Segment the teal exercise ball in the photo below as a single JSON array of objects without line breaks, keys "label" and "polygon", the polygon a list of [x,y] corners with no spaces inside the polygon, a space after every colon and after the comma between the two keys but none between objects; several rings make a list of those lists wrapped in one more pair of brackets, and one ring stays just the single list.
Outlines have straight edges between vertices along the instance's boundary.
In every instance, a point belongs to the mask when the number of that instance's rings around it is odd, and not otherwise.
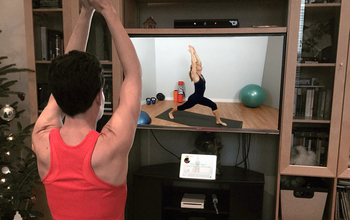
[{"label": "teal exercise ball", "polygon": [[265,93],[263,89],[258,85],[254,84],[250,84],[245,86],[244,86],[240,92],[240,99],[243,104],[249,107],[253,107],[254,108],[259,106],[264,102],[265,98]]},{"label": "teal exercise ball", "polygon": [[144,111],[141,111],[140,114],[138,121],[138,125],[142,125],[149,124],[151,123],[151,119],[149,115]]}]

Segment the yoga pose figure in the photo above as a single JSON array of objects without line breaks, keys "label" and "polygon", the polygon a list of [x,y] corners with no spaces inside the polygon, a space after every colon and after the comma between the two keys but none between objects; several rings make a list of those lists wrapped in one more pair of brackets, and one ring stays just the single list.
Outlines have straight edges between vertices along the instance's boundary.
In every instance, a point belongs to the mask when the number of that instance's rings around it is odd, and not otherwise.
[{"label": "yoga pose figure", "polygon": [[[113,6],[111,0],[80,0],[82,7],[78,20],[66,48],[66,54],[58,57],[51,62],[48,73],[48,85],[52,93],[48,103],[36,122],[32,135],[32,146],[37,156],[39,174],[45,186],[47,198],[52,217],[57,220],[95,219],[112,220],[123,220],[127,194],[127,188],[126,181],[128,169],[128,155],[132,145],[140,113],[141,93],[141,67],[134,47],[120,20],[119,15]],[[105,19],[109,28],[117,53],[123,68],[124,79],[121,86],[119,99],[119,106],[102,129],[100,133],[95,130],[98,121],[103,115],[105,101],[103,90],[104,79],[101,64],[95,56],[85,52],[92,18],[94,11],[99,12]]]},{"label": "yoga pose figure", "polygon": [[197,104],[199,104],[210,107],[211,108],[216,120],[216,123],[225,126],[227,126],[227,124],[221,121],[216,103],[205,97],[204,98],[205,86],[205,79],[203,75],[202,74],[202,63],[194,47],[190,45],[189,47],[189,51],[191,54],[191,68],[189,74],[190,78],[194,83],[195,88],[195,92],[191,95],[189,97],[187,101],[183,104],[172,109],[169,113],[169,115],[170,119],[174,119],[174,115],[173,114],[177,111],[182,111],[191,108]]}]

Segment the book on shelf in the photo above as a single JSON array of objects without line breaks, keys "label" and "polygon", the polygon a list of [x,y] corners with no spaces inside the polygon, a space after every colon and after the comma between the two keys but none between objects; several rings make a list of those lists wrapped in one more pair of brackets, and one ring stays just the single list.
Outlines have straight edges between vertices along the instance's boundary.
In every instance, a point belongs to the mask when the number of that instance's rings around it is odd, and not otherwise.
[{"label": "book on shelf", "polygon": [[318,86],[319,84],[319,79],[317,78],[299,78],[298,86]]},{"label": "book on shelf", "polygon": [[47,41],[48,43],[47,36],[47,27],[41,27],[40,31],[41,43],[41,59],[44,60],[48,60],[48,50]]},{"label": "book on shelf", "polygon": [[332,102],[332,90],[327,90],[326,93],[325,106],[325,110],[324,117],[326,118],[330,118],[331,114]]},{"label": "book on shelf", "polygon": [[311,116],[315,118],[316,117],[317,117],[318,106],[319,94],[319,87],[316,87],[314,90],[313,99],[312,114]]},{"label": "book on shelf", "polygon": [[319,93],[318,107],[317,116],[317,117],[322,118],[324,117],[325,104],[326,96],[326,90],[321,90]]},{"label": "book on shelf", "polygon": [[105,84],[103,90],[105,97],[105,104],[104,108],[106,112],[112,112],[113,110],[113,95],[112,78],[112,70],[109,70],[107,69],[103,71],[103,73],[105,80]]},{"label": "book on shelf", "polygon": [[312,87],[295,87],[295,96],[293,114],[294,117],[301,117],[317,119],[329,119],[331,115],[332,99],[332,90],[327,90],[322,87],[316,86]]},{"label": "book on shelf", "polygon": [[307,85],[311,86],[311,78],[299,78],[299,84],[297,85],[301,86],[303,85]]},{"label": "book on shelf", "polygon": [[337,185],[336,200],[335,207],[335,211],[334,215],[335,219],[339,219],[350,220],[350,182],[346,180],[340,180]]},{"label": "book on shelf", "polygon": [[296,88],[295,91],[296,91],[295,96],[296,96],[295,103],[295,111],[294,116],[305,116],[305,111],[306,93],[306,88]]},{"label": "book on shelf", "polygon": [[309,117],[308,118],[312,117],[312,113],[313,109],[312,110],[313,105],[314,95],[314,89],[310,88],[312,89],[307,89],[306,94],[305,112],[305,117]]},{"label": "book on shelf", "polygon": [[64,49],[63,34],[61,31],[55,30],[50,29],[46,27],[41,27],[40,29],[41,43],[41,59],[44,60],[51,60],[55,58],[60,55],[64,54]]}]

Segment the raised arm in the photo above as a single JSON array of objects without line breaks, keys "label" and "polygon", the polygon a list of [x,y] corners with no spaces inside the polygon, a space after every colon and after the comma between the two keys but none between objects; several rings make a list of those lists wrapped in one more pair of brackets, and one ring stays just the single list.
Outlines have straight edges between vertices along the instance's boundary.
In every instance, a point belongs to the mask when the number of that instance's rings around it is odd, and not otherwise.
[{"label": "raised arm", "polygon": [[198,80],[197,70],[197,66],[195,54],[195,50],[193,46],[189,45],[189,51],[191,54],[191,80],[195,82],[199,81]]},{"label": "raised arm", "polygon": [[192,47],[193,53],[195,57],[195,61],[197,64],[198,65],[202,66],[202,63],[197,53],[196,52],[195,48],[193,46],[189,46]]},{"label": "raised arm", "polygon": [[113,41],[124,71],[124,78],[120,92],[120,99],[119,106],[101,132],[102,135],[112,133],[112,139],[117,138],[118,141],[122,142],[122,146],[128,146],[123,149],[129,151],[131,146],[136,128],[138,119],[140,114],[141,104],[142,81],[141,78],[141,66],[134,47],[128,35],[121,22],[118,14],[112,4],[110,0],[90,0],[91,5],[93,5],[96,10],[104,16],[110,31]]},{"label": "raised arm", "polygon": [[66,48],[65,53],[67,53],[72,50],[86,51],[87,43],[89,35],[91,24],[92,17],[95,10],[94,9],[90,4],[88,0],[80,0],[80,1],[82,5],[81,11],[76,25],[69,40],[68,44]]}]

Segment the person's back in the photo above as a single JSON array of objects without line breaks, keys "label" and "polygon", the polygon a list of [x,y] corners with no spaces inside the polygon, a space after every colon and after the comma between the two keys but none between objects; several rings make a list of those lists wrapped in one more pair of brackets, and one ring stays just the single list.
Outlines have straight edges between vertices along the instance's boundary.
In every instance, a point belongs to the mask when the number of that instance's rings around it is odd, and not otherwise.
[{"label": "person's back", "polygon": [[[141,96],[141,68],[134,48],[110,0],[81,0],[82,8],[77,24],[73,32],[66,49],[67,54],[57,58],[51,62],[48,75],[48,83],[52,94],[46,107],[39,117],[35,125],[32,136],[32,146],[37,156],[39,173],[46,188],[49,205],[54,219],[123,219],[126,196],[126,178],[128,167],[128,154],[132,145],[140,112]],[[85,52],[90,23],[94,10],[100,12],[104,17],[110,30],[119,57],[124,70],[124,80],[121,87],[119,106],[99,134],[95,131],[97,122],[102,117],[104,107],[103,80],[101,65],[97,59]]]},{"label": "person's back", "polygon": [[54,219],[102,219],[106,220],[113,219],[122,219],[127,195],[126,183],[117,186],[106,182],[97,177],[91,166],[91,157],[96,141],[100,134],[92,130],[80,144],[72,146],[65,143],[60,136],[59,129],[54,129],[50,132],[51,164],[48,174],[41,180],[45,185],[49,205],[51,208],[51,214]]}]

